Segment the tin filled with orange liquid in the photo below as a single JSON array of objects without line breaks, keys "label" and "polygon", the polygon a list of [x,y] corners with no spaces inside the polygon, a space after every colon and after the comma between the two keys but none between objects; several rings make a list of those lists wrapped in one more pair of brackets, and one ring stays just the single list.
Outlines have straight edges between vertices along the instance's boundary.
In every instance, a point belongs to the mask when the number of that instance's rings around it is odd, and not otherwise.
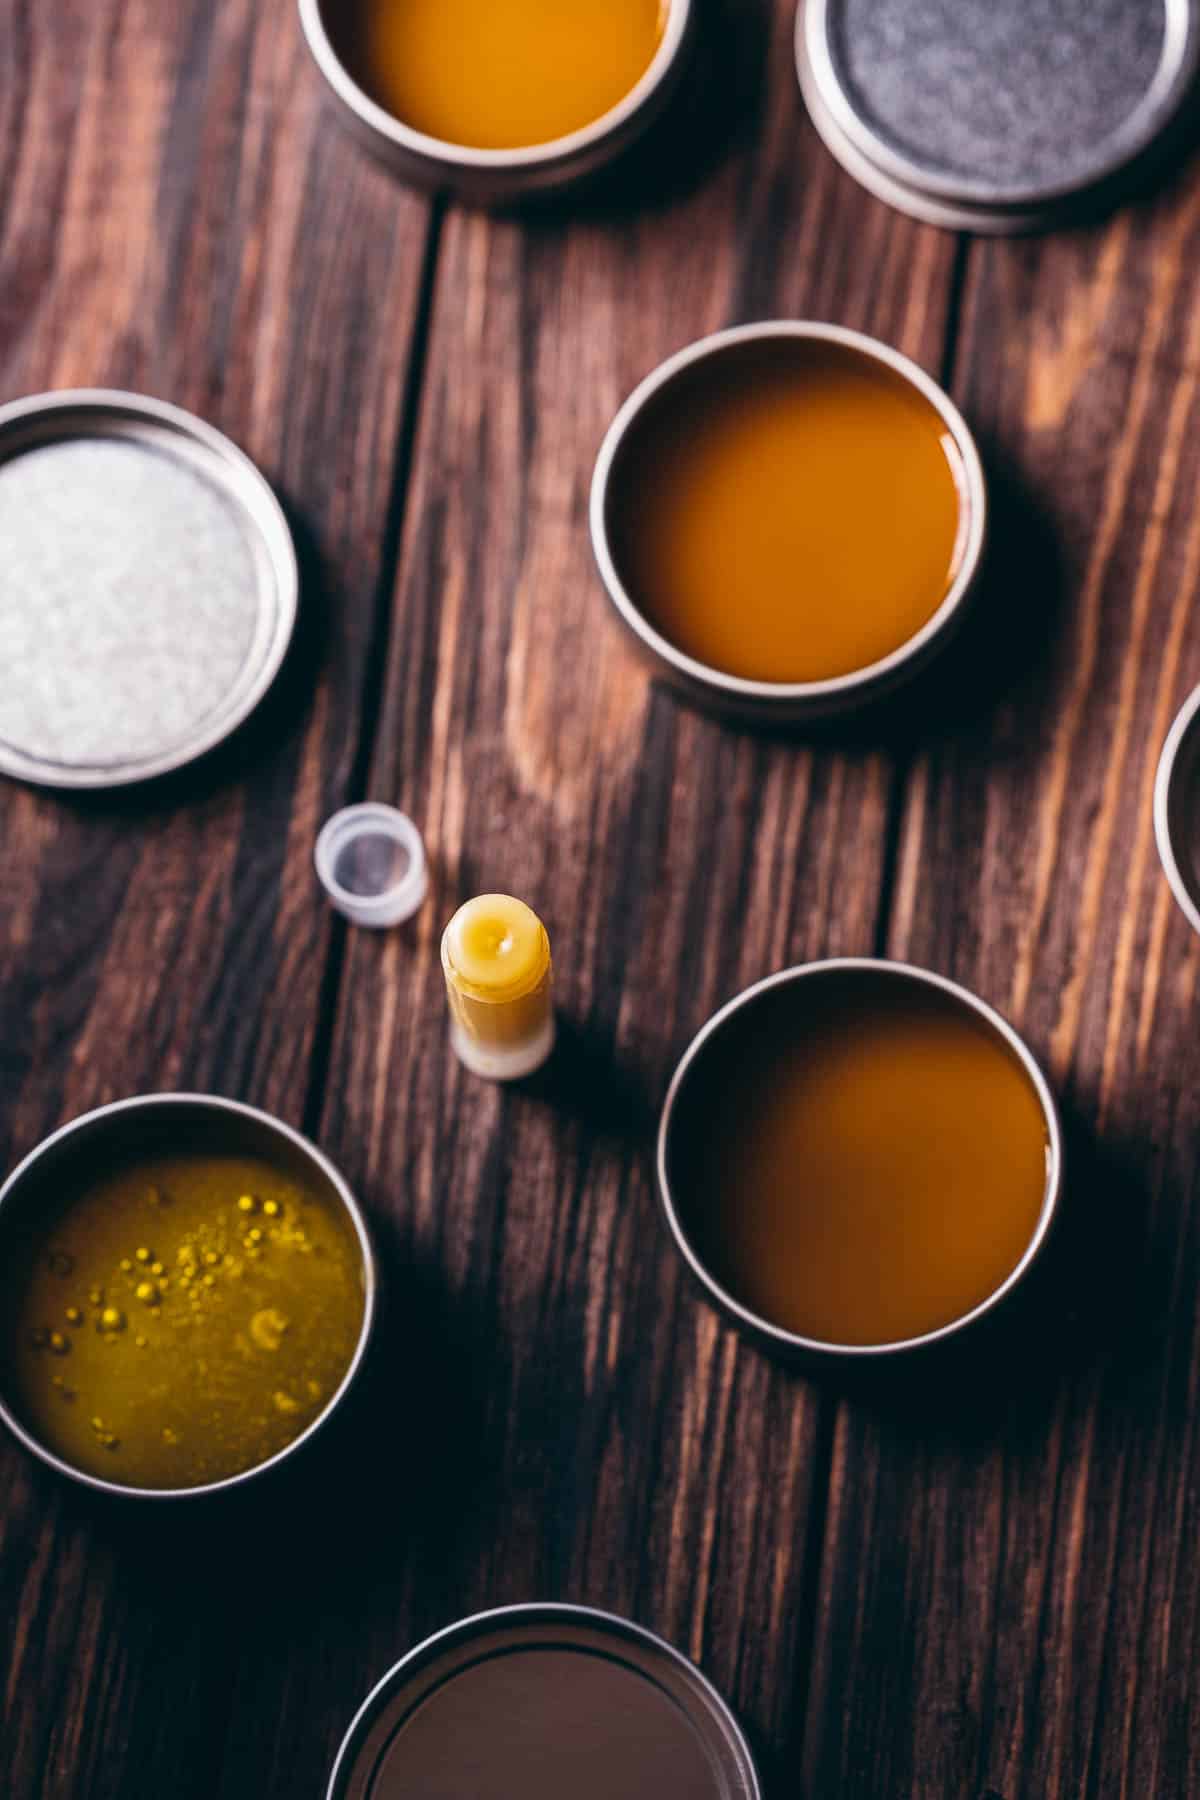
[{"label": "tin filled with orange liquid", "polygon": [[974,587],[985,536],[986,498],[982,468],[970,431],[948,398],[924,372],[885,345],[839,327],[782,322],[738,328],[693,345],[650,375],[619,412],[600,452],[592,489],[592,536],[601,575],[614,605],[660,673],[698,699],[722,710],[779,719],[805,719],[852,709],[910,675],[944,641]]},{"label": "tin filled with orange liquid", "polygon": [[1055,1212],[1061,1180],[1061,1135],[1054,1101],[1035,1060],[1012,1028],[976,996],[936,975],[904,965],[849,959],[791,969],[746,990],[713,1018],[686,1052],[671,1084],[659,1129],[658,1170],[661,1197],[673,1237],[714,1299],[755,1332],[793,1350],[875,1355],[930,1343],[981,1316],[1013,1287],[1038,1253]]},{"label": "tin filled with orange liquid", "polygon": [[665,105],[682,73],[693,20],[691,0],[447,0],[300,0],[301,19],[309,45],[355,133],[408,179],[480,200],[506,200],[562,188],[606,165],[643,133]]}]

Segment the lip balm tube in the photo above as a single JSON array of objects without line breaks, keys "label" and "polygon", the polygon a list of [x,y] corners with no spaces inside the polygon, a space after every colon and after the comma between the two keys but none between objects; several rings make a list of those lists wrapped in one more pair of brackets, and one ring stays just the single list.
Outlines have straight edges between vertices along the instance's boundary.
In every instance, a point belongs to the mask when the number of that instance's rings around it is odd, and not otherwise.
[{"label": "lip balm tube", "polygon": [[552,992],[552,963],[548,936],[539,918],[524,902],[505,894],[485,894],[468,901],[453,915],[442,936],[441,953],[451,1019],[452,1045],[461,1062],[476,1075],[499,1081],[520,1079],[544,1064],[554,1045],[555,1027]]}]

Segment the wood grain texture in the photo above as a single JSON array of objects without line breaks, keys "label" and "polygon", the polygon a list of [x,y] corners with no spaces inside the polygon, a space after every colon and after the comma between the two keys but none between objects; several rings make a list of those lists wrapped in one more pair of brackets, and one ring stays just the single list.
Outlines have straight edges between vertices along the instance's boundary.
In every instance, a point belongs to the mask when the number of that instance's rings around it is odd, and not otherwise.
[{"label": "wood grain texture", "polygon": [[[57,385],[129,385],[191,406],[232,434],[275,482],[294,519],[303,561],[302,629],[282,680],[260,715],[224,753],[172,784],[109,799],[65,800],[6,784],[0,792],[0,1140],[7,1165],[61,1120],[115,1095],[194,1085],[264,1103],[299,1121],[304,1107],[332,932],[310,870],[314,830],[351,785],[388,534],[428,211],[360,157],[320,115],[319,92],[287,0],[154,7],[137,0],[39,7],[12,0],[0,8],[0,393],[5,398]],[[6,1441],[0,1450],[0,1636],[5,1640],[0,1787],[7,1799],[265,1792],[264,1764],[227,1741],[227,1695],[243,1685],[257,1690],[270,1735],[285,1727],[286,1669],[260,1669],[254,1588],[232,1550],[180,1518],[166,1531],[81,1504]]]},{"label": "wood grain texture", "polygon": [[[1199,674],[1198,174],[1098,229],[1030,244],[965,244],[894,215],[839,174],[802,119],[791,65],[791,0],[705,0],[703,54],[678,107],[641,156],[595,194],[517,219],[431,208],[396,185],[326,122],[289,3],[0,0],[0,397],[73,382],[127,384],[194,406],[249,449],[289,502],[306,566],[306,630],[279,693],[226,754],[164,789],[87,802],[0,791],[0,1151],[11,1161],[59,1120],[118,1093],[189,1083],[261,1102],[312,1128],[361,1190],[379,1238],[391,1303],[367,1387],[322,1454],[235,1505],[170,1514],[102,1508],[0,1449],[1,1792],[17,1800],[320,1795],[343,1728],[371,1683],[417,1638],[476,1607],[530,1598],[573,1598],[631,1613],[694,1654],[739,1708],[760,1752],[771,1800],[1185,1796],[1197,1764],[1196,1233],[1191,1017],[1200,955],[1156,870],[1148,809],[1154,762],[1171,713]],[[790,960],[874,949],[927,962],[974,985],[1024,1027],[1063,1089],[1073,1165],[1064,1230],[1029,1307],[960,1357],[865,1386],[799,1376],[744,1343],[691,1292],[653,1209],[649,1143],[673,1060],[716,1003]],[[981,435],[996,494],[996,550],[976,627],[908,702],[860,732],[805,742],[740,734],[675,706],[629,658],[592,571],[585,507],[594,451],[619,400],[664,355],[721,324],[774,315],[827,317],[879,333],[947,377]],[[473,1082],[449,1055],[437,955],[439,928],[465,894],[494,885],[524,893],[546,917],[556,952],[565,1041],[552,1068],[519,1093]],[[413,927],[380,937],[331,925],[310,879],[311,840],[328,809],[364,792],[406,807],[427,833],[433,894]]]},{"label": "wood grain texture", "polygon": [[1154,853],[1151,786],[1172,714],[1200,676],[1197,377],[1200,366],[1200,188],[1194,168],[1155,204],[1124,213],[1104,228],[1031,244],[976,243],[971,249],[955,386],[997,473],[1005,521],[991,582],[990,646],[914,761],[906,797],[887,947],[968,982],[1022,1026],[1059,1086],[1068,1125],[1068,1195],[1048,1295],[966,1374],[906,1394],[847,1399],[837,1417],[806,1760],[809,1792],[820,1795],[1183,1796],[1194,1792],[1200,1757],[1196,1543],[1197,1187],[1196,942],[1172,902]]},{"label": "wood grain texture", "polygon": [[[693,1296],[655,1211],[650,1170],[655,1116],[673,1061],[713,1007],[750,980],[810,955],[872,949],[879,931],[894,761],[871,740],[813,745],[745,736],[698,717],[651,688],[618,632],[591,564],[586,503],[595,453],[619,401],[658,360],[700,334],[748,316],[832,316],[896,340],[936,371],[942,358],[955,271],[955,243],[867,201],[833,167],[800,117],[789,55],[790,7],[709,10],[712,39],[669,180],[649,194],[634,176],[580,208],[518,222],[450,211],[439,258],[425,386],[370,793],[408,809],[424,829],[434,872],[432,899],[409,932],[350,938],[329,1071],[323,1138],[365,1192],[390,1246],[395,1305],[429,1322],[417,1370],[396,1370],[398,1409],[409,1378],[436,1382],[468,1459],[446,1461],[444,1426],[405,1445],[432,1516],[407,1537],[385,1530],[372,1549],[372,1582],[335,1683],[347,1717],[367,1680],[424,1633],[475,1607],[530,1598],[575,1599],[633,1614],[689,1651],[737,1703],[786,1793],[796,1788],[810,1617],[808,1542],[827,1458],[820,1388],[770,1364]],[[547,920],[567,1041],[534,1091],[508,1093],[469,1078],[449,1053],[437,939],[460,899],[496,887],[525,895]],[[688,168],[721,86],[734,91],[728,143],[707,167]]]}]

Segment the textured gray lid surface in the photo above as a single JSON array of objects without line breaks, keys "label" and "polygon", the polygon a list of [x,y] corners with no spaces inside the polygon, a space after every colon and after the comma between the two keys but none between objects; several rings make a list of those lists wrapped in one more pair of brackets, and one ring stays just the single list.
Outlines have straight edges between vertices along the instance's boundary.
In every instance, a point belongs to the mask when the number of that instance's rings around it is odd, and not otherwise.
[{"label": "textured gray lid surface", "polygon": [[808,0],[807,49],[816,83],[838,126],[884,173],[932,194],[1004,207],[1051,199],[1103,181],[1143,151],[1176,115],[1195,71],[1197,31],[1191,0]]},{"label": "textured gray lid surface", "polygon": [[0,765],[28,779],[78,786],[116,785],[181,765],[224,736],[246,715],[277,667],[295,615],[295,570],[285,524],[265,482],[234,447],[186,414],[129,396],[53,396],[0,411],[0,741]]}]

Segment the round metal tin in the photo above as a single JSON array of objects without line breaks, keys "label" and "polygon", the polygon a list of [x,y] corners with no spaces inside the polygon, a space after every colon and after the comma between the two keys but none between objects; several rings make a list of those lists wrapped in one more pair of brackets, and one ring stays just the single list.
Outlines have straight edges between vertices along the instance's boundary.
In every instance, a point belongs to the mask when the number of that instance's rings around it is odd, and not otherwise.
[{"label": "round metal tin", "polygon": [[886,202],[939,225],[993,232],[1016,232],[1056,223],[1111,193],[1163,140],[1180,118],[1200,68],[1200,10],[1193,0],[1036,0],[1001,8],[980,0],[949,7],[939,0],[802,0],[796,23],[796,62],[801,87],[816,130],[848,172]]},{"label": "round metal tin", "polygon": [[[945,977],[911,964],[868,958],[836,958],[790,967],[749,986],[718,1010],[698,1032],[676,1066],[660,1116],[656,1160],[658,1196],[669,1231],[689,1268],[719,1309],[745,1330],[775,1349],[798,1357],[872,1359],[929,1347],[969,1327],[998,1306],[1025,1277],[1044,1246],[1058,1209],[1062,1185],[1063,1155],[1062,1129],[1057,1104],[1040,1066],[1022,1038],[1003,1016],[974,993]],[[1017,1265],[989,1295],[967,1313],[930,1332],[889,1343],[843,1344],[808,1338],[776,1324],[744,1305],[717,1279],[694,1247],[677,1205],[672,1180],[673,1149],[672,1136],[688,1074],[729,1020],[775,989],[835,972],[857,970],[882,973],[942,990],[983,1021],[1006,1044],[1024,1070],[1037,1095],[1045,1121],[1047,1137],[1046,1184],[1042,1208],[1033,1234]]]},{"label": "round metal tin", "polygon": [[520,149],[484,149],[450,143],[414,129],[372,100],[349,72],[326,21],[337,12],[335,0],[298,0],[300,19],[306,43],[329,88],[341,120],[360,141],[403,178],[420,187],[454,194],[478,204],[501,203],[559,192],[601,171],[625,152],[663,112],[683,73],[694,32],[696,7],[693,0],[669,0],[662,41],[646,72],[618,104],[593,122],[561,138]]},{"label": "round metal tin", "polygon": [[[976,590],[987,536],[987,489],[982,463],[972,433],[951,398],[924,370],[894,348],[855,330],[820,322],[781,320],[737,326],[711,335],[682,349],[651,372],[625,401],[608,429],[597,457],[590,494],[590,530],[594,556],[607,596],[654,673],[701,707],[750,722],[803,723],[846,715],[874,702],[915,675],[952,636]],[[902,377],[937,412],[956,451],[961,491],[962,548],[956,574],[944,598],[927,622],[901,645],[876,662],[826,680],[787,683],[747,679],[702,663],[679,648],[656,628],[623,581],[613,555],[608,522],[610,481],[627,435],[647,404],[682,371],[699,361],[749,342],[770,338],[822,341],[851,349]]]},{"label": "round metal tin", "polygon": [[1193,929],[1200,934],[1200,687],[1195,689],[1179,712],[1164,743],[1157,770],[1154,794],[1154,824],[1160,858],[1174,897]]},{"label": "round metal tin", "polygon": [[177,770],[219,744],[250,714],[279,670],[294,628],[299,588],[295,550],[283,510],[262,474],[228,438],[187,412],[155,399],[111,390],[69,390],[22,399],[0,408],[0,655],[7,677],[0,699],[0,770],[29,782],[62,788],[110,789]]},{"label": "round metal tin", "polygon": [[363,1257],[363,1317],[353,1359],[325,1407],[295,1439],[264,1461],[225,1478],[199,1486],[171,1489],[133,1486],[92,1475],[59,1456],[22,1422],[0,1392],[0,1419],[30,1452],[61,1474],[105,1494],[149,1501],[196,1499],[241,1486],[278,1467],[312,1439],[340,1407],[361,1369],[374,1329],[377,1310],[378,1275],[375,1256],[363,1215],[348,1184],[332,1162],[310,1141],[281,1120],[254,1107],[219,1096],[171,1092],[137,1096],[110,1103],[69,1121],[37,1145],[0,1185],[0,1226],[5,1226],[25,1199],[36,1201],[40,1182],[55,1178],[80,1155],[92,1156],[97,1148],[124,1151],[147,1130],[202,1129],[210,1149],[223,1134],[269,1158],[273,1148],[302,1163],[349,1217]]},{"label": "round metal tin", "polygon": [[545,1800],[759,1800],[761,1791],[749,1747],[725,1702],[695,1667],[661,1638],[614,1615],[582,1607],[536,1603],[481,1613],[441,1631],[405,1656],[372,1691],[351,1725],[332,1770],[326,1800]]}]

